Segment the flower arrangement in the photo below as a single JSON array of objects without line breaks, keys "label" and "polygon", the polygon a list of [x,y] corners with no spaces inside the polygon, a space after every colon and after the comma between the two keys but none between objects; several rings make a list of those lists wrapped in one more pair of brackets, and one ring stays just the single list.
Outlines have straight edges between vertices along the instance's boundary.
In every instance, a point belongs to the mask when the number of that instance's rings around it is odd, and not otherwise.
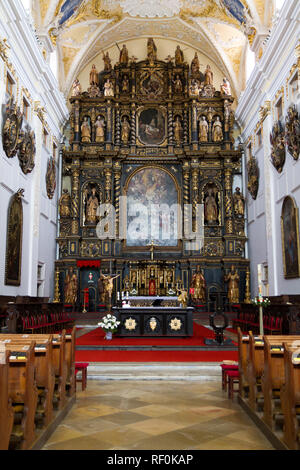
[{"label": "flower arrangement", "polygon": [[264,298],[261,296],[259,296],[252,299],[252,304],[256,305],[257,306],[267,307],[268,306],[271,304],[271,300],[270,302],[269,298]]},{"label": "flower arrangement", "polygon": [[117,330],[120,323],[114,315],[108,314],[107,315],[103,317],[101,322],[98,323],[98,327],[99,326],[104,330],[107,332],[115,333]]}]

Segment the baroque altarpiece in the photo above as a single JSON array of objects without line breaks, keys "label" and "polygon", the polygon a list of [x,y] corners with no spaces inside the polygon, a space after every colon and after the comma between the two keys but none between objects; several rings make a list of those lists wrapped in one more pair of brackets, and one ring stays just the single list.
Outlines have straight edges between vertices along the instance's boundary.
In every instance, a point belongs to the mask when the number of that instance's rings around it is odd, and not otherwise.
[{"label": "baroque altarpiece", "polygon": [[[120,61],[112,68],[108,54],[103,55],[104,70],[99,73],[94,65],[90,73],[90,87],[83,92],[79,80],[74,81],[71,99],[70,130],[71,136],[69,144],[62,152],[62,193],[59,203],[59,233],[58,237],[59,255],[56,264],[56,279],[60,300],[65,302],[65,280],[71,273],[75,280],[75,307],[82,308],[85,289],[89,289],[89,308],[93,310],[102,302],[97,283],[101,273],[119,275],[115,282],[115,301],[118,292],[129,291],[140,296],[166,295],[178,292],[179,288],[189,289],[195,272],[200,270],[205,279],[206,295],[212,290],[226,292],[228,276],[234,265],[238,280],[239,302],[245,301],[249,264],[245,256],[245,237],[244,197],[234,183],[241,175],[241,151],[234,148],[233,129],[234,125],[233,98],[226,82],[217,90],[213,82],[213,73],[208,65],[205,72],[200,71],[197,53],[191,64],[185,62],[179,45],[175,52],[175,59],[158,60],[154,40],[148,39],[145,61],[129,60],[126,45],[120,52]],[[151,204],[182,209],[169,212],[169,219],[177,231],[180,224],[179,238],[172,229],[163,237],[164,215],[159,213],[156,224],[151,218],[148,232],[144,230],[148,223],[142,207],[149,209]],[[99,237],[97,229],[103,220],[109,220],[107,205],[112,204],[115,217],[115,236]],[[202,244],[192,243],[190,225],[194,231],[198,207],[203,207],[200,218],[202,225]],[[126,214],[125,233],[123,220]],[[138,237],[141,228],[144,234]],[[184,207],[190,208],[186,213]]]}]

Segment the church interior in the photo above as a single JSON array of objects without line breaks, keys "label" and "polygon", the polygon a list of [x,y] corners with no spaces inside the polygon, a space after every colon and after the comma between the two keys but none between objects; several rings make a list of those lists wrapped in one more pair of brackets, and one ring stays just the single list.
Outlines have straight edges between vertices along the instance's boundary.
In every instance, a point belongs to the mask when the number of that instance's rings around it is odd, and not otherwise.
[{"label": "church interior", "polygon": [[244,450],[300,450],[300,247],[299,224],[300,188],[300,2],[296,0],[125,0],[1,0],[0,5],[0,210],[3,227],[0,234],[0,450],[93,450],[118,451],[122,462],[122,451],[155,451]]}]

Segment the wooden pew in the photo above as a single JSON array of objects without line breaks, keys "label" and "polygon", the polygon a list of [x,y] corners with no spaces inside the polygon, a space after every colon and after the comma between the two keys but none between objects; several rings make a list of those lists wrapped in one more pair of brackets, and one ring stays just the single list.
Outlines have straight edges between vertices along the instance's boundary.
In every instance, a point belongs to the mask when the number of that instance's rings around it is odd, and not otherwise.
[{"label": "wooden pew", "polygon": [[290,450],[300,450],[300,353],[300,347],[292,347],[289,343],[283,342],[284,356],[284,360],[285,378],[284,383],[281,389],[281,399],[284,422],[283,429],[283,440]]},{"label": "wooden pew", "polygon": [[75,392],[75,352],[76,332],[76,328],[74,325],[71,332],[65,335],[66,343],[66,353],[67,371],[67,375],[66,382],[67,392],[68,396],[72,396]]},{"label": "wooden pew", "polygon": [[263,370],[264,364],[264,344],[262,336],[254,336],[250,330],[249,333],[249,359],[247,365],[247,373],[249,388],[249,405],[253,411],[258,411],[262,405],[263,401],[263,396],[261,386],[261,378]]},{"label": "wooden pew", "polygon": [[8,450],[10,439],[11,433],[13,428],[14,418],[14,410],[12,404],[11,398],[9,396],[9,357],[10,353],[4,347],[4,351],[1,351],[0,376],[0,442],[0,450]]},{"label": "wooden pew", "polygon": [[249,387],[247,371],[247,366],[249,358],[249,335],[244,335],[240,327],[237,328],[238,340],[238,344],[239,360],[238,358],[239,366],[239,392],[241,397],[247,398],[249,393]]},{"label": "wooden pew", "polygon": [[21,341],[30,339],[31,340],[38,342],[48,337],[52,337],[52,361],[55,380],[55,384],[53,398],[53,404],[54,408],[61,409],[63,408],[66,402],[66,385],[68,369],[66,368],[68,367],[66,357],[66,332],[64,329],[61,334],[18,334],[14,335],[0,334],[0,340],[8,339],[8,336],[13,337],[18,337]]},{"label": "wooden pew", "polygon": [[263,421],[273,430],[275,430],[276,424],[283,420],[283,416],[281,402],[281,389],[285,381],[284,362],[284,354],[283,343],[286,342],[291,345],[297,340],[300,341],[300,336],[279,336],[275,337],[269,336],[264,336],[264,369],[262,377],[262,387],[264,398],[264,412]]},{"label": "wooden pew", "polygon": [[[53,398],[55,381],[53,361],[52,342],[52,335],[43,335],[44,337],[36,340],[34,351],[34,361],[36,369],[36,383],[38,390],[38,404],[36,412],[36,424],[47,426],[49,425],[53,418]],[[11,335],[6,334],[4,340],[5,344],[15,345],[16,344],[30,344],[33,338],[22,338],[23,335],[19,335],[15,334]],[[2,339],[2,335],[0,335],[0,340]]]},{"label": "wooden pew", "polygon": [[35,438],[35,418],[38,396],[38,391],[36,386],[35,377],[34,352],[35,343],[33,340],[30,344],[24,345],[6,344],[6,348],[9,352],[9,370],[8,379],[9,397],[11,398],[14,409],[14,425],[11,433],[10,444],[10,448],[18,445],[21,450],[29,449],[33,443]]}]

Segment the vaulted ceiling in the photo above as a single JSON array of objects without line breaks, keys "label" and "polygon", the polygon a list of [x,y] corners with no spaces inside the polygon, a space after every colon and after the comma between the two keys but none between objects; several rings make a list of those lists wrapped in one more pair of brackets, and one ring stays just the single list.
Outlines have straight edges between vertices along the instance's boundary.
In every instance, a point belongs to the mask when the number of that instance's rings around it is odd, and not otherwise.
[{"label": "vaulted ceiling", "polygon": [[[274,9],[274,0],[98,0],[32,0],[32,7],[37,33],[41,36],[49,36],[58,55],[59,69],[59,79],[62,91],[67,95],[75,78],[98,56],[107,50],[115,49],[117,55],[119,45],[128,44],[129,55],[138,55],[134,45],[135,40],[151,37],[161,40],[174,41],[174,49],[168,52],[172,57],[177,43],[184,49],[196,51],[209,59],[221,73],[231,81],[233,93],[238,97],[245,85],[246,56],[247,46],[252,44],[256,36],[268,34]],[[165,55],[160,57],[158,48],[158,58],[164,60]]]}]

